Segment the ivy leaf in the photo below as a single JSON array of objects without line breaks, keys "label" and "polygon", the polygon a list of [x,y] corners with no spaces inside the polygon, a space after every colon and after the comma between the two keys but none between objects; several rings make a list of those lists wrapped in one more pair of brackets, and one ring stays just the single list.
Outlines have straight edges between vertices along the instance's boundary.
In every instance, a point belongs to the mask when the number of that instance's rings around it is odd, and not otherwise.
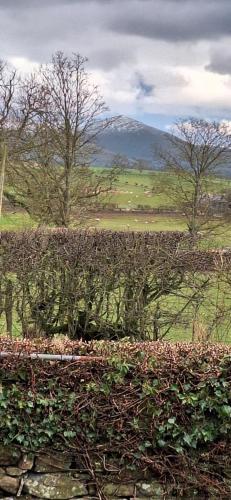
[{"label": "ivy leaf", "polygon": [[222,407],[221,405],[221,414],[224,416],[231,417],[231,406],[227,405],[223,405]]}]

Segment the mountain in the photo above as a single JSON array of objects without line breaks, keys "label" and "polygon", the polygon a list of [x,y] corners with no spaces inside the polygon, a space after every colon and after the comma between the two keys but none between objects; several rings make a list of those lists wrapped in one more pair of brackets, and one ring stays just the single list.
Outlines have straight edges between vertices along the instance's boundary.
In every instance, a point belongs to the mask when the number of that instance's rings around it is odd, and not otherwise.
[{"label": "mountain", "polygon": [[96,164],[105,166],[109,166],[115,155],[122,155],[127,157],[131,162],[136,159],[141,159],[147,162],[155,169],[161,169],[161,161],[159,153],[161,150],[166,152],[172,149],[173,147],[170,141],[171,135],[154,127],[146,125],[143,123],[125,116],[120,116],[108,127],[100,135],[97,142],[101,148],[101,152],[97,158]]},{"label": "mountain", "polygon": [[[177,147],[177,143],[183,142],[179,138],[161,130],[125,116],[120,116],[114,120],[99,136],[97,141],[101,151],[94,164],[102,166],[109,167],[113,164],[114,155],[121,155],[126,157],[131,164],[138,159],[145,160],[153,170],[159,170],[163,168],[163,161],[161,158],[161,152],[168,156],[168,154],[177,157],[179,153],[179,149]],[[219,176],[231,178],[231,170],[230,153],[225,162],[214,170]]]}]

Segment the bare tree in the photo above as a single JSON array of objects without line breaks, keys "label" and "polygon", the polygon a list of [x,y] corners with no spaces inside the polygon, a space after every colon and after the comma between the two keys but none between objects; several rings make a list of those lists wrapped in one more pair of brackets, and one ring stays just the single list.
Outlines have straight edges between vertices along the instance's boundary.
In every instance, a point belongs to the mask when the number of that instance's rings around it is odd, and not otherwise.
[{"label": "bare tree", "polygon": [[6,131],[9,126],[10,120],[12,118],[13,102],[15,94],[15,88],[17,80],[16,70],[10,68],[8,64],[0,59],[0,125],[1,141],[5,136]]},{"label": "bare tree", "polygon": [[105,172],[89,169],[92,159],[99,149],[96,144],[98,136],[112,121],[102,117],[107,109],[100,95],[96,86],[90,83],[90,78],[85,69],[86,59],[76,53],[70,58],[58,51],[52,58],[52,63],[43,65],[24,84],[21,96],[21,108],[25,110],[30,109],[32,100],[35,113],[30,115],[23,138],[27,146],[27,151],[22,153],[21,160],[13,165],[10,182],[14,184],[15,192],[32,216],[36,217],[42,222],[68,227],[73,219],[80,218],[93,203],[95,199],[110,190],[113,181],[116,177],[116,172],[112,169]]},{"label": "bare tree", "polygon": [[111,162],[111,166],[113,167],[117,167],[121,172],[123,171],[131,168],[131,165],[128,158],[127,159],[126,155],[119,154],[115,154]]},{"label": "bare tree", "polygon": [[133,168],[139,171],[140,175],[143,171],[147,170],[150,170],[150,163],[147,161],[143,159],[136,159],[133,163]]},{"label": "bare tree", "polygon": [[2,211],[3,195],[5,176],[6,165],[8,145],[9,134],[9,130],[11,126],[13,118],[13,107],[15,92],[15,88],[17,81],[16,71],[12,69],[4,62],[0,60],[0,157],[1,161],[0,168],[0,218]]},{"label": "bare tree", "polygon": [[231,157],[231,139],[230,132],[226,124],[213,121],[212,122],[201,119],[190,118],[186,121],[182,119],[175,124],[170,141],[170,152],[162,152],[161,155],[165,168],[176,176],[177,184],[170,187],[169,192],[170,196],[174,199],[175,204],[181,211],[185,218],[189,232],[194,236],[200,231],[204,229],[208,229],[208,224],[213,217],[213,197],[209,192],[209,181],[212,174],[219,174],[219,169],[229,164]]}]

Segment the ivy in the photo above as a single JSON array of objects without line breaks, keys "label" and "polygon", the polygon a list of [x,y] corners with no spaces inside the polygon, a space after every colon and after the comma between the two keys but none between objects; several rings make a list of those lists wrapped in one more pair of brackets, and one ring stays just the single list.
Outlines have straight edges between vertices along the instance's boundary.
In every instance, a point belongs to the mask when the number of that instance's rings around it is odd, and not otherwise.
[{"label": "ivy", "polygon": [[[222,476],[216,456],[222,455],[221,461],[230,464],[231,434],[231,358],[226,347],[218,346],[181,344],[177,346],[162,343],[149,344],[109,343],[68,344],[66,352],[87,354],[87,362],[67,365],[62,363],[45,363],[26,360],[1,360],[0,375],[0,441],[6,444],[13,443],[27,450],[39,450],[50,447],[60,450],[72,450],[87,456],[93,454],[119,457],[120,464],[145,470],[156,470],[168,475],[177,468],[176,477],[185,475],[185,463],[190,468],[193,481],[204,481],[204,473],[200,476],[202,465],[209,470],[208,484]],[[88,361],[93,354],[95,361]]]}]

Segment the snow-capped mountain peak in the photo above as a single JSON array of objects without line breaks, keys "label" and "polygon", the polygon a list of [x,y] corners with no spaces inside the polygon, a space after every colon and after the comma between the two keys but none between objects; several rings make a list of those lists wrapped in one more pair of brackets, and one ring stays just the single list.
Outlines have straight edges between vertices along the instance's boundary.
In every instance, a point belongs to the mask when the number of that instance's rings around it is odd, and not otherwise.
[{"label": "snow-capped mountain peak", "polygon": [[122,115],[115,117],[110,125],[109,129],[114,131],[123,132],[121,131],[128,132],[133,132],[135,131],[142,130],[146,127],[145,126],[144,124],[134,119]]},{"label": "snow-capped mountain peak", "polygon": [[[155,168],[161,168],[161,160],[159,155],[153,153],[154,149],[165,150],[170,147],[169,141],[170,135],[167,133],[138,121],[123,115],[113,117],[109,125],[102,132],[97,139],[98,144],[103,150],[107,151],[107,156],[106,163],[110,153],[112,158],[116,155],[123,155],[130,161],[134,161],[134,159],[143,159]],[[99,163],[104,164],[101,156]]]}]

